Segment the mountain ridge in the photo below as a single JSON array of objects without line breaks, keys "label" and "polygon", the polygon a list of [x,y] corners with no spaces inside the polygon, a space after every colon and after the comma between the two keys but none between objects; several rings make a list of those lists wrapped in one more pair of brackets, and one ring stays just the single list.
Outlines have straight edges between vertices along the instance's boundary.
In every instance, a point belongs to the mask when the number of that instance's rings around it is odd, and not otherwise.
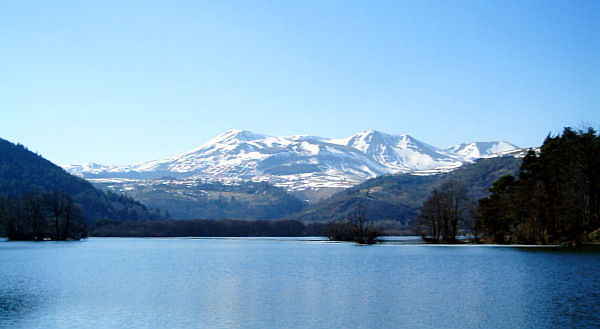
[{"label": "mountain ridge", "polygon": [[335,139],[304,135],[298,135],[278,137],[255,133],[245,130],[234,129],[224,132],[191,151],[171,157],[121,166],[112,166],[96,164],[70,165],[63,166],[68,172],[87,179],[113,178],[132,179],[156,179],[165,176],[187,179],[233,183],[244,181],[265,181],[292,191],[298,191],[331,187],[346,188],[371,178],[386,174],[408,173],[413,171],[434,170],[438,168],[453,169],[480,158],[492,157],[500,153],[518,149],[516,145],[504,141],[466,143],[453,146],[444,149],[430,145],[408,135],[392,135],[373,130],[364,131],[345,138]]}]

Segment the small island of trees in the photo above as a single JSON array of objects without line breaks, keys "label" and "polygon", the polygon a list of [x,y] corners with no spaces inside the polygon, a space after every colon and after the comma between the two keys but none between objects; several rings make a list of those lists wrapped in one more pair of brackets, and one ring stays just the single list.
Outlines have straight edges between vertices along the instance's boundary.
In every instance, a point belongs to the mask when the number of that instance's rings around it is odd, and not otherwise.
[{"label": "small island of trees", "polygon": [[342,221],[330,221],[325,227],[321,233],[331,241],[341,241],[354,242],[363,245],[371,245],[381,242],[380,238],[383,233],[378,229],[373,226],[373,222],[367,218],[366,211],[366,207],[363,205],[357,215],[351,215]]}]

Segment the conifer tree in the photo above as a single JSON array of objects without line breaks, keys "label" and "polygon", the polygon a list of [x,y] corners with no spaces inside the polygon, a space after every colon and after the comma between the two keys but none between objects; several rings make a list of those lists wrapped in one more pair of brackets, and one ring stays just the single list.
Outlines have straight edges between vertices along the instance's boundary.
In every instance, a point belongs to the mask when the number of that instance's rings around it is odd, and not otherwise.
[{"label": "conifer tree", "polygon": [[490,197],[480,200],[478,225],[497,242],[503,241],[501,235],[509,235],[516,241],[523,243],[541,244],[558,242],[578,245],[587,243],[589,234],[600,228],[600,138],[594,129],[580,130],[565,128],[561,136],[548,135],[540,150],[539,156],[531,149],[522,161],[517,180],[513,177],[503,177],[495,182]]}]

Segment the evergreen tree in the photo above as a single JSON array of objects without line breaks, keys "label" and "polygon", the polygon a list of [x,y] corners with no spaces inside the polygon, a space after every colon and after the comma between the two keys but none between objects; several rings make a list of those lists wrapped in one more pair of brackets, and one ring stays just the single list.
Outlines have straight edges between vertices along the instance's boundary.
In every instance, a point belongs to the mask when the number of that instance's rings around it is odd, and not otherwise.
[{"label": "evergreen tree", "polygon": [[593,128],[576,131],[571,128],[565,128],[561,136],[547,136],[540,150],[539,156],[532,150],[524,157],[517,178],[504,177],[495,182],[491,190],[492,196],[479,201],[479,216],[478,223],[483,230],[497,242],[503,240],[500,235],[510,235],[516,241],[523,243],[541,244],[558,242],[578,245],[587,243],[589,234],[600,227],[600,138]]},{"label": "evergreen tree", "polygon": [[499,178],[490,189],[491,196],[479,200],[477,224],[479,228],[493,238],[495,243],[505,243],[505,237],[511,232],[511,228],[515,220],[513,208],[510,195],[515,182],[514,176],[509,175]]}]

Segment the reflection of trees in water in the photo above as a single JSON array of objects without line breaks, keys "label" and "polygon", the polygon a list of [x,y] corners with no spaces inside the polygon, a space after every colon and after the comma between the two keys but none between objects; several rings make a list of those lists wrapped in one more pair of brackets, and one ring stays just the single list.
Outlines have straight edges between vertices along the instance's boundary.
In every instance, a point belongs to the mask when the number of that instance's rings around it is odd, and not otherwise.
[{"label": "reflection of trees in water", "polygon": [[13,327],[25,318],[25,315],[29,314],[35,311],[40,305],[42,298],[25,289],[21,286],[5,287],[0,288],[0,327]]}]

